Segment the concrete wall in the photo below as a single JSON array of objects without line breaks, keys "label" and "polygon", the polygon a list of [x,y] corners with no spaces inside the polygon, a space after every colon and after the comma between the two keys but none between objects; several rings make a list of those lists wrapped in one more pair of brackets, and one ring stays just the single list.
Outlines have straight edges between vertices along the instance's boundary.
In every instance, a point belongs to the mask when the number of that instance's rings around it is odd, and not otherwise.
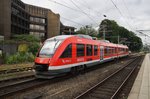
[{"label": "concrete wall", "polygon": [[16,53],[18,49],[18,45],[16,44],[0,44],[0,50],[2,50],[2,51],[5,55],[9,55],[14,54]]},{"label": "concrete wall", "polygon": [[59,14],[55,14],[55,13],[48,9],[39,7],[38,6],[28,5],[27,3],[26,7],[26,11],[28,11],[29,12],[31,16],[45,18],[47,23],[45,24],[47,24],[46,29],[46,38],[49,38],[60,34],[60,15]]},{"label": "concrete wall", "polygon": [[46,18],[47,16],[47,9],[40,7],[27,4],[25,4],[25,9],[29,14],[33,16]]},{"label": "concrete wall", "polygon": [[60,34],[60,15],[58,14],[56,14],[52,12],[49,10],[47,16],[48,14],[47,19],[47,28],[48,26],[47,30],[48,28],[47,33],[47,38],[49,38]]},{"label": "concrete wall", "polygon": [[[49,38],[60,34],[60,15],[58,14],[53,13],[51,10],[44,8],[39,7],[26,4],[26,11],[30,13],[31,15],[39,17],[43,17],[46,18],[47,22],[47,29],[46,33],[48,39]],[[9,39],[11,36],[11,0],[1,0],[0,3],[0,36],[4,36],[5,39]],[[34,9],[35,9],[35,11],[33,10],[34,11],[30,10],[33,8]],[[29,8],[31,7],[32,8],[31,9]]]},{"label": "concrete wall", "polygon": [[0,34],[2,37],[3,35],[5,39],[9,39],[11,35],[11,0],[1,0],[0,3]]}]

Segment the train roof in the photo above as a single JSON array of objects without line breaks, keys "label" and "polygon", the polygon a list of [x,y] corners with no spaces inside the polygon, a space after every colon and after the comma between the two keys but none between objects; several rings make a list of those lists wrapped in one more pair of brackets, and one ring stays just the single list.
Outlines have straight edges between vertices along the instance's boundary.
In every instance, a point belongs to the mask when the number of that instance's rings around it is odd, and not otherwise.
[{"label": "train roof", "polygon": [[[87,35],[83,35],[79,34],[80,35],[61,35],[50,38],[45,41],[52,40],[64,40],[71,37],[78,37],[82,39],[92,40],[92,37]],[[128,48],[126,45],[119,44],[115,44],[110,42],[106,40],[94,40],[92,41],[97,41],[103,45],[108,46],[116,47],[117,45],[117,47]]]},{"label": "train roof", "polygon": [[56,36],[48,39],[46,40],[55,40],[53,39],[59,40],[63,40],[74,36],[72,35],[58,35],[60,36]]},{"label": "train roof", "polygon": [[62,40],[72,37],[77,37],[87,39],[92,40],[92,37],[88,35],[76,34],[78,35],[61,35],[57,36],[47,39],[48,40],[54,40],[54,39],[58,40]]},{"label": "train roof", "polygon": [[129,48],[127,46],[122,44],[118,44],[112,43],[106,40],[97,40],[103,45],[109,46],[116,47]]}]

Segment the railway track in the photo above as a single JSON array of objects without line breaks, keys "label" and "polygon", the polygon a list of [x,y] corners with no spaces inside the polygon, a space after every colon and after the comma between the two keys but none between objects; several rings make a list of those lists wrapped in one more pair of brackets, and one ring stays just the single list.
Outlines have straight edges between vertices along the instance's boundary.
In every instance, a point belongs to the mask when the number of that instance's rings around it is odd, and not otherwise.
[{"label": "railway track", "polygon": [[0,81],[0,89],[5,88],[5,87],[17,84],[22,83],[26,81],[28,81],[36,78],[35,77],[34,75],[29,75],[27,76],[26,76],[14,78],[3,80]]},{"label": "railway track", "polygon": [[16,93],[21,92],[28,90],[33,90],[31,89],[35,88],[49,84],[54,83],[60,81],[62,81],[68,78],[70,78],[69,74],[68,76],[61,75],[63,76],[57,77],[52,77],[52,78],[47,80],[45,79],[46,80],[43,79],[33,78],[19,82],[15,83],[8,84],[1,86],[0,87],[0,99],[2,99],[6,97],[10,96],[14,94],[18,94]]},{"label": "railway track", "polygon": [[121,68],[106,78],[90,88],[90,89],[87,90],[76,97],[74,98],[77,99],[116,99],[116,97],[128,79],[132,74],[136,68],[136,67],[140,65],[143,58],[142,57],[144,56],[140,56],[138,57],[131,62],[129,63],[125,66]]},{"label": "railway track", "polygon": [[28,75],[19,77],[12,78],[1,80],[0,81],[0,85],[2,85],[2,83],[8,83],[6,82],[16,81],[14,82],[21,80],[27,79],[35,77],[35,76],[31,74],[32,75]]},{"label": "railway track", "polygon": [[[24,80],[18,81],[15,83],[11,83],[7,84],[7,82],[11,81],[10,82],[13,80],[13,81],[15,80],[19,80],[18,78],[12,79],[1,81],[0,82],[0,98],[3,97],[1,98],[5,97],[15,94],[18,92],[23,92],[25,90],[32,90],[32,88],[36,88],[38,85],[38,87],[41,86],[52,83],[60,81],[65,80],[68,78],[70,78],[70,76],[64,76],[56,78],[53,78],[49,80],[43,80],[37,79],[33,77],[31,76],[33,75],[29,76],[29,79],[23,78],[25,79],[21,78],[19,78]],[[130,59],[132,59],[135,57],[130,57]],[[6,83],[6,84],[2,84],[2,83]]]},{"label": "railway track", "polygon": [[0,97],[2,97],[7,96],[20,91],[30,88],[34,87],[43,83],[45,81],[41,81],[35,78],[32,79],[28,80],[27,80],[20,82],[12,84],[4,85],[5,86],[0,86]]},{"label": "railway track", "polygon": [[0,75],[5,74],[14,73],[18,72],[29,71],[33,70],[33,67],[25,67],[23,68],[18,68],[5,70],[0,70]]}]

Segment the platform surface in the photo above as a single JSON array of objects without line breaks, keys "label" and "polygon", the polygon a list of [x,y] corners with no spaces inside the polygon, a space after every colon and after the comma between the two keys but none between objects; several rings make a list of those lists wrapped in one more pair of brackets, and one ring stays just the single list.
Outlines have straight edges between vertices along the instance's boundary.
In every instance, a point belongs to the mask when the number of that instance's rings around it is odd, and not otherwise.
[{"label": "platform surface", "polygon": [[146,54],[145,58],[144,59],[141,67],[135,81],[128,97],[128,99],[150,99],[150,54]]}]

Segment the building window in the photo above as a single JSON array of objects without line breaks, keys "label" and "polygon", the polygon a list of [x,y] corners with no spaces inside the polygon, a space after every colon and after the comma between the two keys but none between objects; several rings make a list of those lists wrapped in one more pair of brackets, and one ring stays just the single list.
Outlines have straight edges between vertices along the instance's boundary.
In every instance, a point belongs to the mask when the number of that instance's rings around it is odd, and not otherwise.
[{"label": "building window", "polygon": [[61,58],[71,58],[72,56],[72,44],[69,44],[64,51],[60,57]]},{"label": "building window", "polygon": [[39,30],[45,30],[45,27],[43,26],[39,26]]},{"label": "building window", "polygon": [[34,29],[34,25],[30,24],[30,29]]},{"label": "building window", "polygon": [[86,48],[86,55],[88,56],[92,56],[92,51],[93,53],[92,49],[92,45],[87,45]]},{"label": "building window", "polygon": [[40,25],[36,25],[30,24],[30,29],[37,30],[41,30],[45,31],[45,26]]},{"label": "building window", "polygon": [[94,45],[94,55],[98,55],[98,46],[96,45]]},{"label": "building window", "polygon": [[30,21],[33,21],[35,19],[32,17],[30,17]]},{"label": "building window", "polygon": [[16,15],[19,14],[19,10],[15,9],[17,8],[12,7],[12,13]]},{"label": "building window", "polygon": [[35,37],[40,38],[40,39],[45,37],[45,33],[37,32],[30,32],[30,35],[34,35]]},{"label": "building window", "polygon": [[77,44],[77,57],[84,56],[85,54],[84,53],[85,49],[85,45],[83,44]]},{"label": "building window", "polygon": [[46,37],[45,36],[45,33],[40,33],[39,37],[40,36],[42,38]]},{"label": "building window", "polygon": [[44,18],[31,17],[30,16],[30,21],[36,22],[37,23],[41,23],[45,24],[46,22]]},{"label": "building window", "polygon": [[41,19],[40,18],[39,23],[45,23],[45,19]]}]

